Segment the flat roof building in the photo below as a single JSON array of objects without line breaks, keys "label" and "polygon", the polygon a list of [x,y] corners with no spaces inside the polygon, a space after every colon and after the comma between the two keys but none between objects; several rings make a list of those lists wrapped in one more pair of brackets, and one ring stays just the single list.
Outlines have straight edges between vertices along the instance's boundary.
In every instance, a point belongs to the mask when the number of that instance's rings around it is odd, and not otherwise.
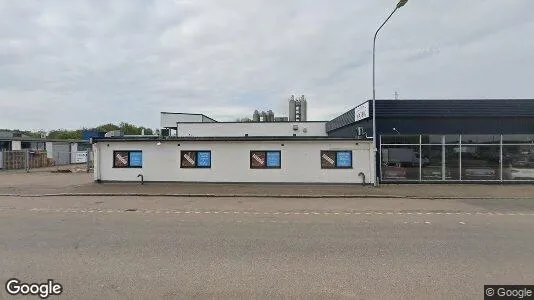
[{"label": "flat roof building", "polygon": [[423,182],[534,182],[534,100],[525,99],[475,100],[429,100],[376,100],[377,153],[373,142],[372,101],[367,101],[329,121],[311,122],[219,122],[200,114],[185,117],[183,113],[173,118],[170,113],[162,113],[162,126],[177,131],[170,135],[138,138],[117,137],[96,139],[93,147],[95,154],[95,181],[137,181],[141,174],[146,181],[226,182],[374,183],[378,181],[401,183]]}]

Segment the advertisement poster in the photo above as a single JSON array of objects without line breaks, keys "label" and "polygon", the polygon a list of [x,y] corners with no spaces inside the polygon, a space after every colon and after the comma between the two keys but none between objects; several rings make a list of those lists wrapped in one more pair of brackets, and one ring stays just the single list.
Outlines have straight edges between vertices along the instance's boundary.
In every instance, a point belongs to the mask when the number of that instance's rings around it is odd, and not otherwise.
[{"label": "advertisement poster", "polygon": [[281,153],[277,151],[271,151],[266,153],[267,158],[266,160],[266,164],[268,168],[280,168],[281,166]]},{"label": "advertisement poster", "polygon": [[197,167],[200,167],[207,168],[211,167],[211,152],[207,151],[201,151],[197,152]]},{"label": "advertisement poster", "polygon": [[142,167],[142,152],[138,151],[134,152],[130,152],[130,167]]},{"label": "advertisement poster", "polygon": [[192,168],[196,167],[196,152],[194,151],[182,151],[181,154],[181,166],[185,168]]},{"label": "advertisement poster", "polygon": [[87,161],[87,152],[83,151],[77,151],[76,153],[75,151],[74,163],[86,163]]},{"label": "advertisement poster", "polygon": [[337,167],[340,168],[351,168],[352,166],[352,152],[350,151],[339,151],[341,152],[337,152]]},{"label": "advertisement poster", "polygon": [[253,168],[265,168],[266,164],[266,153],[264,152],[251,152],[251,156],[250,161],[252,169]]},{"label": "advertisement poster", "polygon": [[119,168],[123,168],[128,167],[129,163],[129,156],[127,151],[117,151],[115,152],[114,153],[114,167]]},{"label": "advertisement poster", "polygon": [[336,152],[332,151],[322,151],[321,156],[321,168],[326,169],[335,168],[336,166]]}]

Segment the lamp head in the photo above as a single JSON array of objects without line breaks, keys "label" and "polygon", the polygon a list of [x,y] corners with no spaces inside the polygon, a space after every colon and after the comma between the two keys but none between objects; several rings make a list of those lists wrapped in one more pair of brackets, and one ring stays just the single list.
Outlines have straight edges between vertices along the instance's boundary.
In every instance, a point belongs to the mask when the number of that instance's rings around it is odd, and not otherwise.
[{"label": "lamp head", "polygon": [[398,5],[397,3],[397,8],[400,8],[407,4],[408,0],[399,0]]}]

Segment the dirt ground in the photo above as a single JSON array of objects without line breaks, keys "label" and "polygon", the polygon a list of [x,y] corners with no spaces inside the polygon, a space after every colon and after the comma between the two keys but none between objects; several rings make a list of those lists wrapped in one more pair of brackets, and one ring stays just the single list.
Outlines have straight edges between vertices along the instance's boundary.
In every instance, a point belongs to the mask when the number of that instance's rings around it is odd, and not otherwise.
[{"label": "dirt ground", "polygon": [[198,183],[146,183],[142,185],[138,183],[114,183],[98,184],[93,182],[92,174],[83,172],[75,173],[33,172],[29,173],[21,172],[0,172],[0,194],[18,194],[29,195],[67,193],[159,194],[185,194],[208,195],[265,195],[269,196],[282,195],[315,195],[334,196],[338,195],[371,196],[448,197],[484,197],[507,198],[534,198],[534,184],[515,184],[508,185],[492,184],[383,184],[378,188],[370,186],[352,185],[314,185],[274,184],[220,184]]}]

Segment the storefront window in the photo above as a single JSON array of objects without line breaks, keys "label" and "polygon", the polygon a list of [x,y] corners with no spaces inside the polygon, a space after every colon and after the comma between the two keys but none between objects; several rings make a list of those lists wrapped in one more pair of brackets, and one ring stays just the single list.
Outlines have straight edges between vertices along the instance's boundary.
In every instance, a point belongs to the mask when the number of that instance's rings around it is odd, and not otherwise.
[{"label": "storefront window", "polygon": [[[427,134],[420,137],[421,143],[417,142],[418,136],[391,135],[382,137],[381,154],[381,179],[387,181],[420,181],[458,180],[465,181],[493,181],[500,180],[515,181],[534,180],[534,134],[500,135],[437,135]],[[419,149],[421,149],[421,157],[419,157]],[[419,177],[419,164],[421,168]]]},{"label": "storefront window", "polygon": [[447,175],[447,180],[459,180],[460,178],[459,166],[460,164],[459,149],[459,145],[446,145],[445,148],[445,171]]},{"label": "storefront window", "polygon": [[421,143],[424,144],[437,144],[441,145],[442,143],[442,135],[422,135],[421,138]]},{"label": "storefront window", "polygon": [[460,135],[445,135],[445,143],[448,144],[456,144],[460,142]]},{"label": "storefront window", "polygon": [[500,144],[500,135],[462,135],[462,144]]},{"label": "storefront window", "polygon": [[381,143],[384,144],[419,144],[420,142],[420,136],[418,135],[384,135],[383,134]]},{"label": "storefront window", "polygon": [[506,144],[518,144],[529,143],[534,144],[534,134],[530,135],[524,134],[526,135],[503,135],[503,143]]},{"label": "storefront window", "polygon": [[420,160],[419,155],[419,145],[407,145],[405,146],[386,146],[382,147],[382,180],[419,180],[419,164]]},{"label": "storefront window", "polygon": [[503,180],[534,180],[534,145],[503,145]]},{"label": "storefront window", "polygon": [[465,150],[462,153],[462,180],[500,180],[500,165],[499,161],[500,153],[500,146],[485,145],[483,146],[461,147]]},{"label": "storefront window", "polygon": [[[443,180],[442,157],[442,145],[431,145],[433,146],[426,145],[422,145],[422,165],[421,174],[422,180]],[[451,175],[446,173],[445,179],[451,179]]]}]

